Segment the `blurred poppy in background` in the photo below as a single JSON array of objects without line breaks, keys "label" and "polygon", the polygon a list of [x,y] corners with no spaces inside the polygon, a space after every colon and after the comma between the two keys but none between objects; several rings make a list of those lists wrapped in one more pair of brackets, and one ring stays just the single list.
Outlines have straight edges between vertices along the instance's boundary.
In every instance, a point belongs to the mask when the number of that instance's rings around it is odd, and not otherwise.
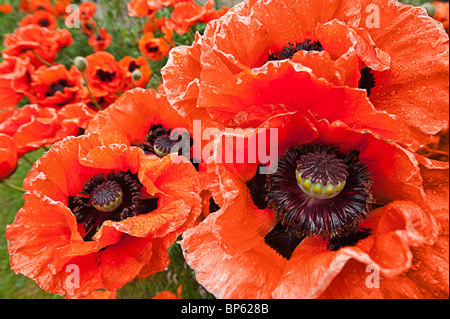
[{"label": "blurred poppy in background", "polygon": [[93,95],[97,97],[105,96],[112,93],[118,93],[124,88],[125,72],[112,54],[104,51],[100,51],[93,54],[86,56],[87,66],[86,70],[84,71],[88,83]]},{"label": "blurred poppy in background", "polygon": [[169,52],[175,45],[173,41],[173,31],[164,27],[161,30],[163,34],[161,37],[155,37],[153,33],[149,32],[145,34],[140,38],[139,43],[139,49],[142,54],[146,57],[151,60],[159,60],[167,56]]},{"label": "blurred poppy in background", "polygon": [[69,46],[74,42],[70,32],[66,29],[58,29],[52,30],[32,24],[15,29],[14,33],[5,35],[4,43],[6,47],[2,52],[2,55],[16,56],[22,58],[28,57],[30,59],[30,63],[36,67],[44,65],[43,60],[47,63],[52,63],[54,60],[59,50],[64,47]]},{"label": "blurred poppy in background", "polygon": [[31,103],[49,107],[61,107],[67,104],[73,103],[77,101],[77,94],[82,87],[83,81],[81,73],[72,65],[69,72],[64,65],[58,64],[51,67],[42,66],[33,73],[31,77],[31,89],[26,94]]},{"label": "blurred poppy in background", "polygon": [[127,81],[126,89],[130,89],[132,85],[131,86],[132,81],[131,79],[133,71],[139,70],[141,75],[140,79],[134,81],[134,87],[141,87],[145,88],[151,77],[152,73],[148,60],[144,57],[133,58],[129,56],[126,56],[120,60],[119,63],[124,70],[126,71],[126,75]]},{"label": "blurred poppy in background", "polygon": [[13,10],[13,7],[9,4],[2,4],[4,3],[0,4],[0,13],[6,14],[10,14]]},{"label": "blurred poppy in background", "polygon": [[107,48],[109,47],[112,42],[112,35],[107,33],[107,30],[104,28],[98,28],[98,33],[94,33],[90,35],[88,40],[88,44],[93,48],[94,52],[102,51]]},{"label": "blurred poppy in background", "polygon": [[19,22],[19,26],[24,26],[32,24],[35,24],[41,27],[44,27],[50,29],[55,29],[57,26],[57,20],[54,14],[48,11],[44,10],[40,10],[26,16]]}]

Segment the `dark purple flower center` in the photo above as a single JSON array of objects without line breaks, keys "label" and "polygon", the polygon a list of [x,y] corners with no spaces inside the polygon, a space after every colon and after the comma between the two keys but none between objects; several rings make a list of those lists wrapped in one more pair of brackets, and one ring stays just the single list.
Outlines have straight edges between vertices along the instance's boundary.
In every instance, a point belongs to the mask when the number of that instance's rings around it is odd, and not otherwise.
[{"label": "dark purple flower center", "polygon": [[114,210],[119,207],[122,202],[123,198],[123,193],[118,183],[112,180],[108,180],[99,185],[91,192],[90,197],[90,204],[99,211],[104,212],[109,212]]},{"label": "dark purple flower center", "polygon": [[38,24],[42,27],[48,27],[50,24],[49,20],[45,19],[41,19],[43,20],[40,20]]},{"label": "dark purple flower center", "polygon": [[[372,180],[365,164],[359,161],[358,152],[342,153],[338,148],[327,145],[310,144],[292,147],[279,157],[277,172],[266,176],[258,175],[246,182],[254,203],[259,209],[269,208],[274,211],[278,224],[265,238],[265,242],[288,260],[297,246],[306,236],[321,236],[327,243],[329,249],[333,250],[348,245],[353,245],[360,239],[368,236],[371,231],[359,229],[359,225],[369,211],[372,198],[371,192]],[[311,185],[305,190],[300,185],[306,181]],[[332,190],[327,194],[328,186]],[[316,185],[319,190],[313,190]],[[321,195],[317,196],[320,189]]]},{"label": "dark purple flower center", "polygon": [[302,42],[298,42],[294,44],[290,43],[290,42],[279,51],[273,53],[269,55],[268,60],[269,61],[279,60],[292,59],[295,53],[302,50],[307,51],[323,51],[323,47],[319,41],[312,41],[311,39],[307,39]]},{"label": "dark purple flower center", "polygon": [[114,80],[115,76],[115,72],[110,73],[110,72],[105,71],[101,70],[99,70],[96,72],[96,76],[103,82],[110,82]]},{"label": "dark purple flower center", "polygon": [[141,193],[142,185],[137,177],[137,174],[133,174],[129,171],[125,172],[120,171],[116,173],[112,171],[107,175],[99,174],[94,176],[84,184],[82,189],[78,195],[69,197],[68,206],[84,230],[83,239],[89,242],[100,228],[103,222],[107,220],[118,221],[141,214],[149,213],[158,207],[158,198],[143,198]]},{"label": "dark purple flower center", "polygon": [[164,127],[162,124],[155,124],[150,127],[147,135],[145,137],[144,142],[137,145],[136,146],[140,147],[147,154],[153,154],[158,156],[163,157],[172,152],[173,147],[178,143],[180,143],[180,148],[177,153],[181,156],[183,151],[182,147],[187,147],[189,150],[192,146],[193,141],[191,138],[185,141],[189,142],[189,145],[181,145],[182,136],[180,135],[176,138],[170,136],[174,133],[172,129]]},{"label": "dark purple flower center", "polygon": [[146,48],[149,53],[156,53],[159,49],[159,47],[157,46],[155,46],[148,44],[147,43]]},{"label": "dark purple flower center", "polygon": [[56,92],[61,92],[63,93],[65,88],[67,87],[71,87],[67,80],[63,79],[62,79],[54,83],[52,83],[49,87],[47,93],[46,91],[46,96],[49,97],[50,97],[54,96]]},{"label": "dark purple flower center", "polygon": [[367,90],[367,96],[370,96],[371,92],[371,90],[375,87],[376,83],[375,75],[371,69],[367,67],[363,67],[360,72],[361,76],[358,86],[358,88]]},{"label": "dark purple flower center", "polygon": [[132,61],[129,66],[128,69],[128,71],[132,73],[135,70],[140,68],[139,64],[138,66],[134,61]]}]

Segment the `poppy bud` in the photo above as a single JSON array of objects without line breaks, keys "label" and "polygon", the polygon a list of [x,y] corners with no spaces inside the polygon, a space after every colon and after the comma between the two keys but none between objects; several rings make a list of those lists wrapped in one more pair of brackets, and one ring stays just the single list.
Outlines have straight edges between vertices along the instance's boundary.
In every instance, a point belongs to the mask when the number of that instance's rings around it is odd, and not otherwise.
[{"label": "poppy bud", "polygon": [[81,72],[83,72],[87,67],[87,62],[85,58],[80,56],[77,56],[74,60],[74,64],[77,69]]},{"label": "poppy bud", "polygon": [[137,69],[132,72],[132,76],[133,80],[137,81],[138,80],[142,77],[142,76],[141,72]]}]

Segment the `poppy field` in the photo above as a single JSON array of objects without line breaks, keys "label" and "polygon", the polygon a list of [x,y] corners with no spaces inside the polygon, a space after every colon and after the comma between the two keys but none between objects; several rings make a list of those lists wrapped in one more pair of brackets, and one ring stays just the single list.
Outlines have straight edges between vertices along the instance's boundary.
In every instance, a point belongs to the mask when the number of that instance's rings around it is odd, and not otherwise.
[{"label": "poppy field", "polygon": [[114,0],[110,1],[32,0],[0,1],[0,298],[32,299],[449,299],[449,1],[398,0]]}]

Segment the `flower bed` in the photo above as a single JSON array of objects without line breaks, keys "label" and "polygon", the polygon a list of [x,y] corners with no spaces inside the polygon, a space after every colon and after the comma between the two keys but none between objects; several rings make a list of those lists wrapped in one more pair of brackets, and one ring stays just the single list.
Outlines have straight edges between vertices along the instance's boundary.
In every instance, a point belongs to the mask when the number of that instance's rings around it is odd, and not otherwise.
[{"label": "flower bed", "polygon": [[0,211],[2,228],[0,296],[7,298],[189,298],[262,299],[343,298],[406,298],[435,299],[448,298],[448,71],[448,3],[419,1],[406,4],[395,1],[248,0],[229,8],[211,0],[201,4],[191,0],[132,0],[125,6],[118,1],[94,2],[23,0],[1,5],[3,47],[0,71],[0,196],[5,199]]}]

